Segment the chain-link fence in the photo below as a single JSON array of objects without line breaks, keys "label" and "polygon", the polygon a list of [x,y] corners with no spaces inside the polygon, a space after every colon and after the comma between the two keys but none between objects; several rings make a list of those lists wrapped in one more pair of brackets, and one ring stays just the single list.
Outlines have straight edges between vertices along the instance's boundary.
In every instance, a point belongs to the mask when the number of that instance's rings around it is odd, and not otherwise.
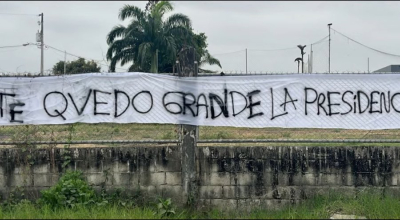
[{"label": "chain-link fence", "polygon": [[[96,145],[105,144],[109,146],[111,144],[175,144],[179,143],[179,125],[169,124],[128,124],[106,123],[94,124],[74,123],[76,124],[52,125],[28,125],[0,126],[0,146],[24,144],[45,145],[56,145],[75,144]],[[248,144],[269,143],[273,144],[282,143],[315,143],[319,144],[324,143],[379,143],[383,144],[394,143],[400,143],[400,129],[372,130],[341,129],[335,128],[330,129],[302,128],[282,128],[278,127],[258,128],[207,126],[199,126],[199,133],[198,143],[216,144],[220,143],[241,144]],[[250,74],[225,74],[228,75],[245,75],[249,77],[256,75],[260,75],[262,73],[254,73]],[[220,76],[220,74],[203,74],[199,73],[199,77],[206,76]]]},{"label": "chain-link fence", "polygon": [[176,143],[178,138],[177,133],[177,125],[165,124],[123,124],[109,123],[91,124],[75,123],[77,124],[55,125],[26,125],[4,126],[0,126],[0,144],[5,145],[12,145],[16,143],[49,144],[97,144],[128,143]]},{"label": "chain-link fence", "polygon": [[[367,130],[355,129],[347,129],[333,128],[329,129],[315,128],[283,128],[279,127],[259,128],[218,127],[208,126],[201,126],[199,129],[199,143],[238,143],[242,144],[247,143],[321,143],[353,143],[357,144],[362,143],[379,143],[383,144],[394,143],[400,143],[400,129]],[[222,75],[227,76],[246,76],[250,77],[258,75],[299,75],[295,73],[270,73],[250,72],[246,73],[230,72],[222,73],[216,73],[212,74],[208,73],[199,73],[199,77],[204,76],[218,76]],[[358,73],[340,73],[343,74],[360,74]],[[325,74],[338,74],[336,73],[322,73]],[[367,85],[360,85],[361,87],[365,87]]]}]

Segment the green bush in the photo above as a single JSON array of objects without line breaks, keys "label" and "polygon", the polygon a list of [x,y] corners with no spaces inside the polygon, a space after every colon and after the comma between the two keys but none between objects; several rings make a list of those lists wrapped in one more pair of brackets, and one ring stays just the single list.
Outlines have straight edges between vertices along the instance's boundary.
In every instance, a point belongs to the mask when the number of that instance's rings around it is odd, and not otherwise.
[{"label": "green bush", "polygon": [[72,208],[81,205],[88,205],[96,203],[96,195],[94,190],[83,178],[81,172],[77,171],[67,171],[60,179],[58,183],[54,186],[47,190],[42,191],[42,197],[39,202],[48,205],[53,208],[60,207],[65,207]]}]

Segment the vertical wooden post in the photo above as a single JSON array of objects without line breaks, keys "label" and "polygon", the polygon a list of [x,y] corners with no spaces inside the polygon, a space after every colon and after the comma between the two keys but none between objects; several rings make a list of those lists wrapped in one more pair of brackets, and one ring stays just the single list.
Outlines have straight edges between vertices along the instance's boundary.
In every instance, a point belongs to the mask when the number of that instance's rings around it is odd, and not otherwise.
[{"label": "vertical wooden post", "polygon": [[[182,124],[180,127],[180,132],[181,140],[180,138],[181,150],[182,180],[183,192],[188,205],[194,205],[198,196],[198,190],[196,168],[196,160],[197,132],[197,126],[191,125],[186,125]],[[179,59],[177,70],[181,72],[179,72],[179,76],[186,77],[190,77],[197,76],[197,63],[195,57],[195,48],[187,48],[180,52]]]}]

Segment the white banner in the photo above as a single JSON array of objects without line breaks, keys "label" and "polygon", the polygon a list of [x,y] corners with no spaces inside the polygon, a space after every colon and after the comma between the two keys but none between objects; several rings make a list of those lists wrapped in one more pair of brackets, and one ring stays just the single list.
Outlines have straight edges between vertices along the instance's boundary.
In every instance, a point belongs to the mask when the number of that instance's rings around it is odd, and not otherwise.
[{"label": "white banner", "polygon": [[369,129],[389,129],[400,128],[400,74],[332,74],[233,76],[215,76],[182,78],[158,74],[140,73],[94,73],[63,76],[39,77],[0,77],[0,125],[46,124],[85,123],[162,123],[202,125],[210,126],[259,127],[320,128]]}]

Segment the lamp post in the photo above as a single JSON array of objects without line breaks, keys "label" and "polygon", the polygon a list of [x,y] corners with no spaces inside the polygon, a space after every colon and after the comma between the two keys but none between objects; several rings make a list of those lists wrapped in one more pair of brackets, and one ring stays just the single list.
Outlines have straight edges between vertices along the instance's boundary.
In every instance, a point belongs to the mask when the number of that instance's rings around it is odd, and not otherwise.
[{"label": "lamp post", "polygon": [[40,74],[43,75],[44,73],[44,41],[43,24],[43,20],[44,14],[42,13],[38,15],[41,16],[41,23],[40,21],[41,28],[40,35],[41,37],[40,36],[41,50],[41,57]]},{"label": "lamp post", "polygon": [[330,23],[328,24],[329,34],[329,49],[328,64],[328,71],[330,74],[330,52],[331,38],[331,31],[330,33],[332,23]]},{"label": "lamp post", "polygon": [[306,45],[302,46],[303,45],[298,45],[298,47],[301,51],[301,55],[302,69],[302,73],[304,73],[304,62],[303,59],[304,61],[303,57],[306,52],[304,52],[304,47],[305,49]]},{"label": "lamp post", "polygon": [[299,67],[300,63],[302,60],[303,59],[299,57],[297,58],[293,61],[297,62],[298,66],[298,74],[299,72]]}]

